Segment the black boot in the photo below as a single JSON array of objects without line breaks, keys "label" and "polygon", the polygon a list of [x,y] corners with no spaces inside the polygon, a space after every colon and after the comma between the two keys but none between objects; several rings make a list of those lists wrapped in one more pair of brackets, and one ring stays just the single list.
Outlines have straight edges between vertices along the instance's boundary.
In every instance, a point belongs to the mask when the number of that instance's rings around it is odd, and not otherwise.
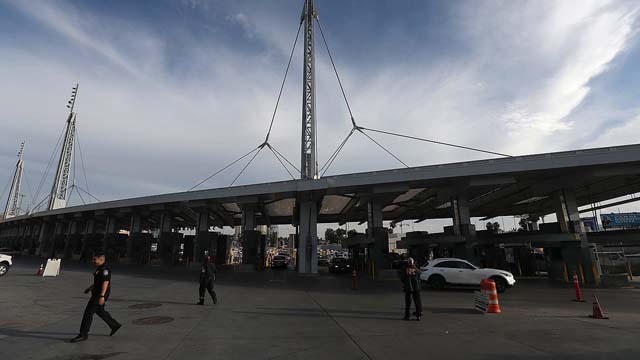
[{"label": "black boot", "polygon": [[74,343],[84,341],[88,339],[88,337],[80,335],[77,336],[70,340],[71,343]]},{"label": "black boot", "polygon": [[112,328],[111,329],[110,335],[108,336],[112,336],[123,326],[120,324],[118,324]]},{"label": "black boot", "polygon": [[204,305],[204,299],[200,299],[200,301],[196,304],[199,305]]}]

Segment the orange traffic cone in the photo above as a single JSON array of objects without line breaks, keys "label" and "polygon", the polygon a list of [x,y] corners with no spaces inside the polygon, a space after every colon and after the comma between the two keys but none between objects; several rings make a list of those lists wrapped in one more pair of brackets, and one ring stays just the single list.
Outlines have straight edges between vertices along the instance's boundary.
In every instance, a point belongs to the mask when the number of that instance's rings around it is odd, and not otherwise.
[{"label": "orange traffic cone", "polygon": [[485,292],[488,294],[489,298],[489,303],[487,309],[487,313],[500,313],[501,311],[499,305],[498,296],[496,286],[494,281],[490,279],[489,278],[486,282],[488,290]]},{"label": "orange traffic cone", "polygon": [[44,266],[45,265],[41,264],[35,275],[38,276],[42,276],[44,272]]},{"label": "orange traffic cone", "polygon": [[594,295],[593,307],[593,311],[592,315],[590,315],[591,318],[598,319],[609,319],[607,318],[609,317],[605,316],[604,311],[600,305],[598,300],[596,296]]}]

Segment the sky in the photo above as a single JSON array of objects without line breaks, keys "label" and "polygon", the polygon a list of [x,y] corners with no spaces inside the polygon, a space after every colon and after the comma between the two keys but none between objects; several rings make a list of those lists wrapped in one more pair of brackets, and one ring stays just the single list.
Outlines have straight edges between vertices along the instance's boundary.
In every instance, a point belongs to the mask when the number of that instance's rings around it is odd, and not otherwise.
[{"label": "sky", "polygon": [[[102,201],[186,190],[264,141],[300,19],[303,0],[184,0],[130,1],[66,0],[38,1],[0,0],[0,185],[2,189],[12,175],[20,142],[25,139],[26,203],[38,203],[50,189],[51,175],[39,186],[67,116],[66,105],[73,85],[80,84],[76,106],[78,135],[88,179],[76,168],[76,181]],[[414,1],[316,0],[320,21],[357,124],[364,126],[516,155],[636,143],[640,137],[640,50],[638,40],[640,1]],[[324,46],[316,28],[317,114],[319,164],[323,164],[351,128],[349,115]],[[298,43],[270,138],[270,143],[296,165],[299,161],[302,88],[301,47]],[[414,166],[488,158],[487,154],[373,135],[408,165]],[[347,144],[326,175],[402,167],[400,163],[358,133]],[[289,176],[270,152],[262,152],[235,184],[286,180]],[[228,187],[243,166],[238,164],[203,184],[200,188]]]}]

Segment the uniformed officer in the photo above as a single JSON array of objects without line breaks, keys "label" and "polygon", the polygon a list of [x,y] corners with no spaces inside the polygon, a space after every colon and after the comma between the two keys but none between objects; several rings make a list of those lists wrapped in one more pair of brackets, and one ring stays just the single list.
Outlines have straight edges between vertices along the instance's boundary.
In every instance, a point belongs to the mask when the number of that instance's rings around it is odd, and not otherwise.
[{"label": "uniformed officer", "polygon": [[415,307],[415,311],[413,314],[416,318],[417,322],[421,320],[422,314],[421,292],[420,287],[420,271],[413,258],[408,258],[403,264],[400,269],[400,274],[403,285],[403,289],[405,294],[405,309],[404,320],[410,320],[410,314],[411,300],[413,300]]},{"label": "uniformed officer", "polygon": [[215,279],[216,269],[215,265],[212,258],[210,256],[206,256],[202,264],[200,274],[199,300],[198,305],[204,305],[205,288],[207,290],[211,297],[214,304],[217,304],[217,296],[213,288],[213,284]]},{"label": "uniformed officer", "polygon": [[97,254],[92,258],[96,268],[93,274],[94,278],[93,284],[83,292],[86,294],[91,292],[91,296],[85,309],[81,324],[79,335],[72,339],[71,342],[78,342],[87,340],[94,313],[98,315],[111,328],[110,336],[114,335],[120,328],[121,324],[116,321],[105,309],[105,305],[110,295],[111,281],[111,270],[106,266],[104,254]]}]

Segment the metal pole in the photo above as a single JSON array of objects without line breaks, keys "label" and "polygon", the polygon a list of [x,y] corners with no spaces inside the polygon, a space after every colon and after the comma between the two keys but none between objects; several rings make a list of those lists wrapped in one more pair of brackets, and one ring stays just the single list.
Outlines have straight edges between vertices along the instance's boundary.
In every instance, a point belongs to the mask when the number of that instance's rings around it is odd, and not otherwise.
[{"label": "metal pole", "polygon": [[318,177],[316,146],[315,98],[315,75],[314,42],[314,20],[317,16],[313,0],[306,0],[300,21],[304,23],[304,39],[303,88],[302,119],[301,163],[301,179],[314,179]]}]

